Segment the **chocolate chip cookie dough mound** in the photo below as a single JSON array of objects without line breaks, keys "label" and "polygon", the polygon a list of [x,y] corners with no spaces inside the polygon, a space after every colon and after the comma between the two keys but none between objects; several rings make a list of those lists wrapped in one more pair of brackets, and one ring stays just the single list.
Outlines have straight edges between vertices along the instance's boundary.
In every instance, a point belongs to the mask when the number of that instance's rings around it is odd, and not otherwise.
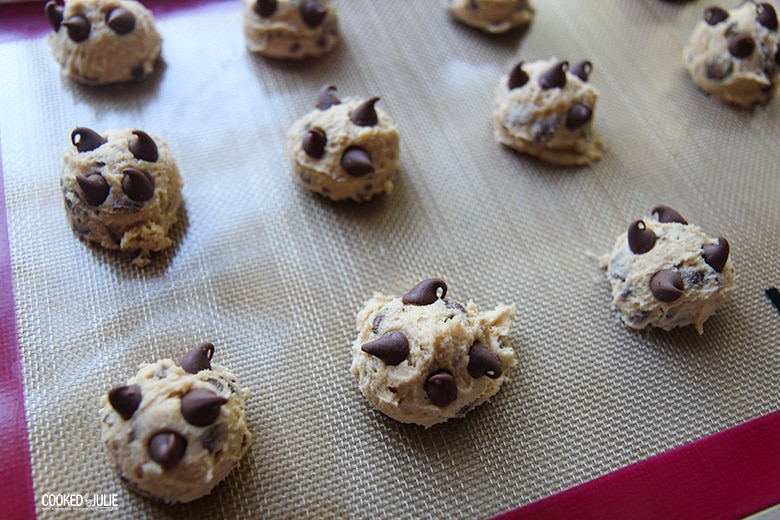
[{"label": "chocolate chip cookie dough mound", "polygon": [[446,0],[445,4],[454,18],[465,24],[482,30],[489,33],[502,33],[517,27],[524,26],[530,23],[533,17],[534,11],[528,0]]},{"label": "chocolate chip cookie dough mound", "polygon": [[335,86],[327,85],[321,89],[315,109],[294,123],[290,130],[288,138],[288,154],[295,177],[302,186],[335,201],[347,200],[366,201],[381,193],[391,191],[393,186],[391,178],[396,169],[400,151],[398,130],[394,122],[381,108],[377,107],[378,97],[362,100],[356,99],[341,101],[335,96]]},{"label": "chocolate chip cookie dough mound", "polygon": [[351,371],[359,380],[360,390],[373,407],[400,422],[418,424],[426,428],[454,417],[460,417],[486,401],[498,391],[508,369],[514,365],[514,352],[504,342],[510,331],[515,312],[513,307],[499,305],[492,311],[481,313],[472,302],[464,305],[446,298],[447,286],[441,279],[424,280],[401,298],[376,294],[358,314],[357,323],[359,334],[353,345],[353,359]]},{"label": "chocolate chip cookie dough mound", "polygon": [[65,74],[78,82],[89,85],[100,85],[119,82],[138,81],[151,74],[160,55],[162,39],[155,27],[152,13],[139,2],[123,0],[55,0],[49,0],[45,6],[45,13],[54,30],[47,36],[54,58],[62,67]]},{"label": "chocolate chip cookie dough mound", "polygon": [[248,392],[240,387],[234,375],[223,367],[209,364],[214,351],[213,345],[205,343],[188,352],[178,363],[166,358],[154,364],[142,364],[137,375],[129,379],[127,384],[115,387],[103,396],[100,413],[102,424],[102,442],[121,479],[133,490],[140,494],[170,503],[191,501],[206,495],[235,468],[250,446],[251,436],[246,424],[244,406]]},{"label": "chocolate chip cookie dough mound", "polygon": [[150,263],[150,253],[166,249],[174,243],[168,233],[177,221],[182,201],[181,197],[182,179],[169,149],[163,140],[157,136],[137,129],[108,130],[101,135],[89,128],[78,127],[71,134],[72,148],[64,157],[64,167],[61,184],[66,206],[66,212],[74,231],[80,236],[105,248],[139,253],[134,263],[140,267]]},{"label": "chocolate chip cookie dough mound", "polygon": [[329,52],[335,47],[339,38],[337,10],[330,0],[242,0],[244,11],[244,31],[248,49],[252,52],[271,58],[300,59],[319,56]]},{"label": "chocolate chip cookie dough mound", "polygon": [[730,12],[719,7],[710,7],[705,10],[704,19],[695,28],[683,53],[685,64],[691,78],[700,89],[716,98],[743,108],[748,108],[768,101],[776,90],[778,67],[780,60],[780,34],[778,30],[778,19],[775,7],[769,2],[763,3],[748,1]]},{"label": "chocolate chip cookie dough mound", "polygon": [[701,335],[703,324],[730,296],[734,289],[734,269],[730,260],[730,245],[724,237],[713,238],[705,235],[699,227],[689,223],[673,209],[661,205],[653,208],[651,216],[632,222],[627,232],[619,236],[611,253],[599,259],[611,284],[614,304],[629,327],[639,330],[651,325],[665,330],[693,324]]},{"label": "chocolate chip cookie dough mound", "polygon": [[593,117],[599,93],[587,82],[593,67],[589,61],[580,61],[570,66],[568,62],[553,58],[526,63],[521,61],[506,75],[501,78],[496,92],[494,118],[494,135],[498,142],[517,151],[531,155],[553,164],[564,165],[587,165],[601,158],[602,140],[594,135],[592,128]]}]

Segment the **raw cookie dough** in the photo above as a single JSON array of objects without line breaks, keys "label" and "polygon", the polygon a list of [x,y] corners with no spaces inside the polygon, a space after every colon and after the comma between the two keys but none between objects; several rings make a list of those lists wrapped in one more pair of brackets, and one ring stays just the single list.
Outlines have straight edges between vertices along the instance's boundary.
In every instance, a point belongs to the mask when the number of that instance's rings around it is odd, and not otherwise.
[{"label": "raw cookie dough", "polygon": [[378,194],[391,191],[393,185],[390,177],[395,172],[400,151],[398,130],[392,119],[380,108],[375,106],[379,98],[374,97],[367,100],[349,99],[342,102],[334,94],[334,85],[326,85],[321,89],[315,109],[294,123],[290,130],[288,138],[288,155],[296,178],[301,185],[334,201],[349,199],[357,201],[366,201]]},{"label": "raw cookie dough", "polygon": [[244,31],[249,51],[271,58],[281,58],[300,59],[319,56],[329,52],[335,47],[339,38],[337,10],[330,0],[242,0],[244,12]]},{"label": "raw cookie dough", "polygon": [[168,233],[178,219],[181,202],[182,179],[169,149],[160,137],[136,129],[108,130],[101,135],[89,128],[77,127],[71,134],[72,148],[64,157],[64,170],[61,182],[68,217],[75,232],[82,237],[109,249],[139,252],[134,264],[145,267],[150,261],[150,252],[163,250],[174,244]]},{"label": "raw cookie dough", "polygon": [[215,348],[211,343],[204,343],[188,352],[178,363],[166,358],[154,364],[142,364],[137,375],[129,379],[126,385],[117,386],[103,396],[101,409],[102,433],[101,439],[120,478],[133,490],[140,494],[170,503],[192,501],[207,494],[235,468],[250,446],[251,437],[244,415],[244,404],[249,392],[240,387],[234,375],[223,367],[209,364]]},{"label": "raw cookie dough", "polygon": [[376,294],[358,314],[357,323],[359,334],[352,347],[353,357],[351,371],[359,380],[360,390],[374,408],[401,422],[418,424],[426,428],[454,417],[461,417],[490,398],[499,390],[507,371],[514,363],[514,352],[504,341],[509,334],[515,311],[513,307],[499,305],[493,311],[481,313],[471,301],[464,306],[453,300],[445,299],[447,288],[442,280],[433,278],[422,282],[401,298]]},{"label": "raw cookie dough", "polygon": [[54,31],[47,36],[54,57],[61,65],[66,75],[83,84],[98,85],[119,82],[138,81],[150,75],[160,55],[162,39],[155,27],[152,13],[139,2],[123,0],[64,0],[50,0],[45,6],[45,13]]},{"label": "raw cookie dough", "polygon": [[445,4],[454,18],[465,24],[482,30],[489,33],[502,33],[517,27],[529,24],[533,17],[534,11],[528,0],[446,0]]},{"label": "raw cookie dough", "polygon": [[513,149],[539,158],[550,163],[561,165],[582,165],[589,164],[601,158],[602,140],[594,135],[591,126],[599,93],[587,82],[593,66],[589,61],[581,61],[569,66],[568,62],[553,58],[527,63],[521,61],[506,75],[501,78],[496,93],[494,119],[494,135],[498,142]]},{"label": "raw cookie dough", "polygon": [[638,329],[653,326],[666,330],[693,324],[700,335],[703,331],[703,324],[730,296],[734,289],[734,271],[729,256],[730,249],[728,241],[722,237],[714,238],[706,236],[698,226],[689,223],[674,210],[666,206],[660,205],[652,209],[652,216],[631,223],[627,232],[618,237],[612,252],[598,259],[611,284],[615,308],[619,310],[623,321],[631,328]]},{"label": "raw cookie dough", "polygon": [[716,98],[743,108],[749,108],[756,104],[767,102],[774,93],[780,57],[777,10],[769,3],[746,2],[730,12],[715,6],[705,9],[704,20],[697,24],[683,53],[686,67],[693,81],[700,89]]}]

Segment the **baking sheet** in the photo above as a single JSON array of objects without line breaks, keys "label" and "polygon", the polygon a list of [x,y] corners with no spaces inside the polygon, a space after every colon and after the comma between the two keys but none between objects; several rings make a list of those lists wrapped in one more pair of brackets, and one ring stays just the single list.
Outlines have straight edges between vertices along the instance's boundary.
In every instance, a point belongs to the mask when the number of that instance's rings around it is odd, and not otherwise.
[{"label": "baking sheet", "polygon": [[[681,66],[681,48],[706,5],[699,2],[573,0],[540,4],[530,29],[493,38],[452,22],[437,2],[339,2],[343,42],[336,52],[314,63],[294,64],[265,60],[245,52],[239,2],[210,4],[159,18],[165,63],[153,77],[139,85],[87,89],[62,77],[42,38],[0,45],[3,99],[13,99],[0,117],[0,135],[32,467],[38,515],[45,517],[68,513],[41,507],[43,493],[118,493],[122,518],[168,515],[179,517],[421,516],[482,517],[496,514],[779,408],[778,315],[762,292],[778,282],[780,199],[777,101],[748,112],[724,106],[693,88]],[[369,409],[348,369],[356,312],[375,290],[398,295],[429,275],[445,278],[453,298],[474,301],[482,308],[510,302],[520,311],[511,338],[518,362],[499,395],[464,418],[428,430],[400,424]],[[134,374],[140,363],[178,355],[205,339],[218,346],[214,362],[228,366],[252,392],[247,412],[254,439],[249,456],[210,497],[188,505],[163,506],[128,493],[111,471],[98,439],[100,394]],[[98,129],[135,127],[160,133],[172,149],[184,177],[185,218],[175,248],[144,271],[132,267],[127,258],[83,245],[68,228],[59,189],[61,159],[76,125]],[[706,323],[703,337],[691,329],[634,334],[609,309],[609,287],[591,256],[609,251],[615,236],[657,203],[671,205],[710,234],[728,237],[739,282],[734,298]],[[297,188],[290,176],[285,150],[287,128],[312,107],[320,85],[335,82],[340,96],[378,96],[401,130],[401,165],[394,192],[368,204],[332,203]],[[505,149],[493,142],[490,118],[496,81],[518,60],[551,57],[593,60],[592,83],[602,92],[594,124],[608,146],[605,158],[589,169],[551,167]]]}]

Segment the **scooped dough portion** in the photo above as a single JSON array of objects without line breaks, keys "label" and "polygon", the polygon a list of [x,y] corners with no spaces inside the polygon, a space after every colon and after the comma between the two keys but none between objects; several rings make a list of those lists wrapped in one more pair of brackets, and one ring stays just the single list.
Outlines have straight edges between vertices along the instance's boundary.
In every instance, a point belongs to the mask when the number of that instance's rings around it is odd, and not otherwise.
[{"label": "scooped dough portion", "polygon": [[[500,388],[507,372],[514,365],[514,352],[505,342],[510,331],[515,309],[501,304],[491,311],[481,313],[472,302],[464,305],[446,298],[446,284],[437,278],[422,282],[402,298],[377,294],[367,302],[357,317],[358,336],[352,345],[353,357],[351,371],[359,380],[360,390],[373,407],[400,422],[418,424],[426,428],[454,417],[461,417],[493,396]],[[424,298],[414,297],[415,293],[428,293]]]},{"label": "scooped dough portion", "polygon": [[139,2],[124,0],[67,0],[63,1],[51,0],[45,6],[45,13],[54,31],[47,36],[53,56],[62,67],[64,74],[81,83],[89,85],[100,85],[119,82],[140,81],[151,74],[160,56],[162,39],[155,26],[152,13]]},{"label": "scooped dough portion", "polygon": [[489,33],[502,33],[530,23],[533,17],[534,11],[528,0],[446,0],[445,4],[454,18],[465,24],[482,30]]}]

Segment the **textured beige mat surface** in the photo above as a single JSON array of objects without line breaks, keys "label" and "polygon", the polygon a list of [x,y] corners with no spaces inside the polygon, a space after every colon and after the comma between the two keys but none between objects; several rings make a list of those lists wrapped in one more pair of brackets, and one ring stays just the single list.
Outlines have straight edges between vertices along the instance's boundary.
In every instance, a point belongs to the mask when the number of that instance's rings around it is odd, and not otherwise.
[{"label": "textured beige mat surface", "polygon": [[[43,39],[0,45],[2,111],[0,135],[36,503],[43,518],[73,514],[40,508],[43,493],[118,493],[121,518],[172,517],[484,517],[505,511],[780,407],[780,319],[762,291],[780,283],[779,99],[752,112],[729,108],[695,90],[681,65],[680,50],[707,3],[605,0],[536,1],[537,15],[529,30],[493,38],[452,22],[437,1],[342,0],[339,4],[343,42],[336,52],[317,62],[301,65],[268,61],[245,52],[239,4],[221,3],[160,18],[165,63],[158,74],[140,85],[87,90],[63,78]],[[398,295],[429,275],[446,279],[453,299],[472,300],[485,310],[499,303],[516,304],[519,313],[510,339],[518,361],[498,396],[466,417],[428,430],[395,422],[369,409],[349,369],[356,311],[376,291]],[[247,413],[254,444],[240,467],[207,498],[188,505],[164,506],[128,493],[112,471],[99,443],[100,394],[134,374],[139,364],[179,355],[202,340],[216,344],[215,362],[229,367],[251,391]],[[62,157],[75,126],[103,129],[136,127],[158,133],[169,143],[184,177],[185,218],[176,247],[144,271],[134,268],[128,259],[84,245],[70,232],[58,183]],[[590,255],[608,252],[618,234],[658,202],[671,206],[709,233],[730,240],[738,285],[732,300],[696,334],[694,329],[637,334],[624,327],[610,308],[609,285]],[[320,85],[335,83],[341,96],[378,96],[401,130],[401,164],[394,193],[367,204],[331,203],[301,190],[291,179],[285,149],[287,128],[312,107]],[[591,81],[601,93],[594,126],[609,147],[603,160],[590,168],[562,170],[511,152],[493,142],[491,122],[494,89],[500,76],[518,60],[553,56],[595,63]]]}]

